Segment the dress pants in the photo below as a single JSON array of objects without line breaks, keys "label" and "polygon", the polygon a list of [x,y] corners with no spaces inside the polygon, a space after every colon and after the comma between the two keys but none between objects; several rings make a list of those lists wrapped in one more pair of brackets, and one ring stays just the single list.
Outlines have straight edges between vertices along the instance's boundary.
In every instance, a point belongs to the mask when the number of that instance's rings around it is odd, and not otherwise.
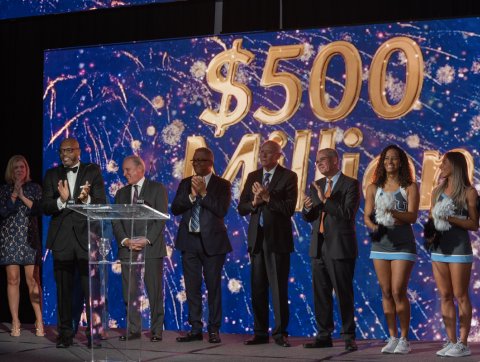
[{"label": "dress pants", "polygon": [[227,254],[211,255],[207,255],[202,246],[202,241],[200,235],[193,235],[198,238],[199,248],[195,251],[182,251],[182,263],[184,274],[185,285],[189,314],[189,322],[192,327],[191,333],[196,334],[201,333],[203,328],[202,317],[203,314],[201,289],[203,276],[208,294],[208,332],[218,332],[221,326],[222,312],[222,304],[221,275],[225,260]]},{"label": "dress pants", "polygon": [[[163,258],[145,258],[145,264],[144,283],[149,302],[151,322],[150,329],[152,335],[161,336],[163,332],[164,316],[163,274]],[[142,324],[140,308],[140,300],[144,293],[143,287],[140,283],[139,274],[143,265],[134,265],[130,267],[128,264],[128,260],[122,259],[122,280],[123,298],[128,309],[128,295],[130,291],[130,307],[127,311],[128,317],[128,333],[142,333]]]},{"label": "dress pants", "polygon": [[[72,240],[68,243],[66,248],[60,251],[53,251],[54,273],[57,289],[57,304],[58,316],[57,326],[59,337],[70,339],[74,337],[72,312],[73,302],[74,280],[76,270],[79,275],[80,283],[85,299],[89,301],[89,283],[88,260],[88,252],[82,248],[76,240]],[[90,311],[87,307],[87,318],[88,326],[90,326]],[[87,336],[91,332],[87,327]]]},{"label": "dress pants", "polygon": [[251,264],[252,268],[251,273],[252,303],[254,318],[254,335],[264,337],[268,336],[269,318],[269,287],[271,292],[274,315],[274,321],[275,325],[272,331],[273,338],[278,338],[282,336],[288,336],[287,328],[289,321],[288,290],[288,279],[290,268],[290,253],[276,253],[266,251],[265,240],[260,251],[254,251],[251,255]]},{"label": "dress pants", "polygon": [[315,314],[318,330],[317,339],[329,339],[334,329],[333,312],[333,291],[334,289],[340,311],[342,322],[341,334],[344,340],[348,340],[355,339],[354,302],[353,282],[355,265],[355,259],[333,259],[326,256],[325,247],[325,243],[323,243],[321,252],[319,257],[312,259],[312,276]]}]

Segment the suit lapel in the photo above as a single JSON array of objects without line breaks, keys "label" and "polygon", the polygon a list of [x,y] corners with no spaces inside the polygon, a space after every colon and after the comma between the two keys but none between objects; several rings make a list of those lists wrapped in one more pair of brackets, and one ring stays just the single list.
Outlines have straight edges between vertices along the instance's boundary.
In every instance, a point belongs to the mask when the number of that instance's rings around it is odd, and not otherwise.
[{"label": "suit lapel", "polygon": [[77,172],[77,175],[75,183],[73,190],[74,196],[73,198],[76,200],[80,193],[80,186],[81,180],[82,180],[86,170],[86,168],[85,164],[81,163],[80,162],[79,168]]},{"label": "suit lapel", "polygon": [[145,200],[145,195],[148,191],[148,187],[149,181],[145,178],[144,182],[143,184],[138,198],[141,200]]},{"label": "suit lapel", "polygon": [[281,179],[284,170],[282,166],[278,165],[277,166],[269,184],[268,190],[270,191],[273,190],[276,184]]},{"label": "suit lapel", "polygon": [[332,191],[331,195],[332,195],[336,192],[342,188],[342,185],[344,181],[343,173],[341,173]]},{"label": "suit lapel", "polygon": [[213,174],[212,175],[207,186],[207,189],[206,187],[207,192],[211,192],[211,189],[212,191],[215,187],[215,184],[217,180],[216,179],[217,176]]}]

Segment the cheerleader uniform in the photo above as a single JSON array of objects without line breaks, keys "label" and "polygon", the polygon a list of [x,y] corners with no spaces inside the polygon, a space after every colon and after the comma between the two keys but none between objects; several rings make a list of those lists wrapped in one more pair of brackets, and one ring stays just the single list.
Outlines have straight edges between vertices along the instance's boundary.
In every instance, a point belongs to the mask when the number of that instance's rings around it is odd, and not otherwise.
[{"label": "cheerleader uniform", "polygon": [[[431,260],[436,262],[457,263],[473,263],[473,254],[469,234],[467,230],[457,226],[452,225],[450,229],[446,231],[439,232],[440,236],[437,244],[432,246],[431,253]],[[460,210],[461,211],[455,210],[457,212],[452,216],[462,219],[466,219],[468,216],[468,211],[465,207]],[[438,203],[444,199],[450,197],[443,193],[439,196]]]},{"label": "cheerleader uniform", "polygon": [[[370,255],[370,259],[395,260],[401,260],[416,261],[417,256],[415,239],[412,227],[410,224],[399,225],[387,226],[387,231],[385,235],[384,234],[379,242],[372,242],[372,246]],[[404,188],[400,187],[397,191],[391,192],[393,194],[395,201],[395,205],[394,210],[401,212],[408,212],[408,205],[406,192]],[[378,198],[386,192],[381,188],[377,188],[375,196],[375,204]]]}]

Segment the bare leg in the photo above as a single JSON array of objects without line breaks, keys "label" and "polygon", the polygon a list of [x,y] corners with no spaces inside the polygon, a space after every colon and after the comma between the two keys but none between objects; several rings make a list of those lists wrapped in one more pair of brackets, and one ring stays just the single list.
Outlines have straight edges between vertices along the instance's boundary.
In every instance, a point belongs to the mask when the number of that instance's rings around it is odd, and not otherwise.
[{"label": "bare leg", "polygon": [[381,289],[382,293],[382,303],[388,329],[391,337],[397,337],[398,333],[396,323],[396,308],[394,299],[392,294],[391,283],[391,278],[392,274],[391,269],[391,261],[378,259],[373,259],[374,266]]},{"label": "bare leg", "polygon": [[441,311],[447,335],[449,339],[452,343],[456,343],[457,338],[456,331],[456,313],[453,298],[454,294],[453,293],[452,279],[451,278],[449,264],[441,262],[432,262],[432,267],[434,276],[440,296],[441,302]]},{"label": "bare leg", "polygon": [[19,323],[18,311],[19,309],[19,296],[20,274],[20,267],[17,265],[6,265],[7,277],[7,284],[8,282],[7,291],[8,301],[10,310],[12,317],[12,323]]},{"label": "bare leg", "polygon": [[410,322],[410,303],[407,296],[407,290],[411,272],[415,262],[404,260],[395,260],[391,262],[392,276],[392,293],[394,301],[395,301],[396,313],[399,319],[401,331],[401,337],[407,339]]},{"label": "bare leg", "polygon": [[39,267],[35,265],[25,265],[25,272],[26,280],[29,292],[30,300],[35,314],[36,320],[35,324],[37,331],[37,335],[43,334],[43,322],[41,305],[42,301],[42,292],[40,284]]},{"label": "bare leg", "polygon": [[460,338],[463,344],[467,345],[468,336],[470,331],[472,316],[472,307],[469,295],[469,291],[468,289],[470,280],[472,265],[471,263],[450,263],[450,272],[453,288],[453,296],[457,299],[459,312]]}]

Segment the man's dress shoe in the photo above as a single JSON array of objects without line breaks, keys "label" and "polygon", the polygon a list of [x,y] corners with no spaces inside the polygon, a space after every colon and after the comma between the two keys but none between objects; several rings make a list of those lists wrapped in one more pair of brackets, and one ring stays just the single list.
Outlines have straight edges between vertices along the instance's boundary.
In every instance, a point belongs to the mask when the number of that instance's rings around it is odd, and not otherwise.
[{"label": "man's dress shoe", "polygon": [[119,338],[120,341],[127,341],[138,339],[142,338],[141,337],[141,333],[139,332],[135,333],[130,333],[127,335],[121,335]]},{"label": "man's dress shoe", "polygon": [[221,343],[221,338],[220,340],[219,333],[217,332],[210,332],[208,342],[211,343]]},{"label": "man's dress shoe", "polygon": [[358,347],[355,340],[351,339],[353,340],[345,340],[345,350],[348,351],[352,352],[353,351],[357,351],[358,349]]},{"label": "man's dress shoe", "polygon": [[177,337],[176,340],[178,342],[183,342],[202,341],[203,339],[203,334],[201,333],[194,333],[188,332],[185,336]]},{"label": "man's dress shoe", "polygon": [[286,337],[282,336],[275,338],[275,343],[280,346],[283,347],[289,347],[291,346]]},{"label": "man's dress shoe", "polygon": [[316,339],[312,342],[304,343],[303,346],[305,348],[328,348],[333,347],[332,340],[330,339]]},{"label": "man's dress shoe", "polygon": [[154,334],[156,335],[153,335],[150,339],[151,342],[158,342],[162,341],[163,337],[162,339],[162,335]]},{"label": "man's dress shoe", "polygon": [[244,341],[244,345],[252,345],[265,344],[269,343],[269,339],[268,336],[260,336],[254,335],[251,339]]}]

